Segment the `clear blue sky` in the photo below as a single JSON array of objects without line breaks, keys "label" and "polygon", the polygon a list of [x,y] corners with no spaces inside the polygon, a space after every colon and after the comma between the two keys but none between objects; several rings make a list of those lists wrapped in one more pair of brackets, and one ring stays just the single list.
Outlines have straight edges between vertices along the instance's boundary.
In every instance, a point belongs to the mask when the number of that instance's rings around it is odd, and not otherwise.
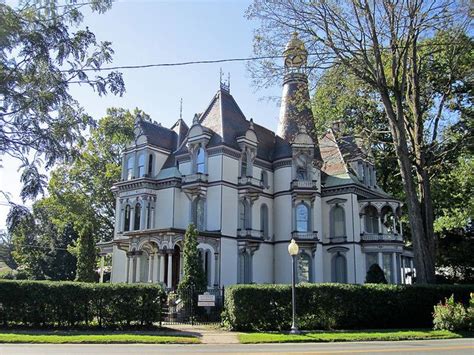
[{"label": "clear blue sky", "polygon": [[[98,40],[107,40],[112,42],[115,53],[113,65],[129,65],[227,58],[252,56],[252,41],[253,31],[257,24],[249,21],[244,17],[245,10],[251,2],[242,0],[190,1],[141,1],[125,0],[116,2],[111,10],[104,14],[86,14],[84,24],[94,32]],[[252,85],[244,62],[232,63],[195,65],[183,67],[174,67],[128,70],[123,71],[126,88],[126,92],[123,97],[108,96],[101,98],[87,86],[71,88],[71,92],[91,116],[98,118],[104,116],[107,107],[139,108],[151,115],[152,119],[161,123],[165,126],[171,126],[179,117],[179,100],[183,97],[183,117],[187,123],[191,123],[194,113],[203,111],[219,87],[219,69],[231,73],[231,92],[247,118],[254,118],[254,121],[275,131],[278,121],[278,107],[276,102],[263,100],[264,97],[281,95],[281,87],[276,87],[263,91],[256,91]],[[0,188],[11,193],[14,201],[20,202],[18,196],[20,189],[18,163],[4,156],[3,169],[0,169]],[[0,229],[4,228],[4,223],[8,208],[0,205]]]}]

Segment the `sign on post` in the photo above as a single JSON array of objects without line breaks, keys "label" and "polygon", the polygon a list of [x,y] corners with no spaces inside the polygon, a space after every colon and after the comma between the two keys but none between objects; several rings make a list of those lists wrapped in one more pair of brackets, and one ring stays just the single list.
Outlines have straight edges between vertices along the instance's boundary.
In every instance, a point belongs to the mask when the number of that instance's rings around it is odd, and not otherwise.
[{"label": "sign on post", "polygon": [[207,292],[203,293],[205,294],[198,295],[198,306],[203,307],[214,307],[215,305],[215,295],[212,295]]}]

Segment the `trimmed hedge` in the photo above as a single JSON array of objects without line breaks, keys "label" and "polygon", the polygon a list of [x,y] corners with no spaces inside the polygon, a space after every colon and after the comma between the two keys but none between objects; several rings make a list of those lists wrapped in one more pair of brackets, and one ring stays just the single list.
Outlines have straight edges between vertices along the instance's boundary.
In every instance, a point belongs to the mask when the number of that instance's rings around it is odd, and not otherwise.
[{"label": "trimmed hedge", "polygon": [[[446,298],[454,294],[456,300],[468,304],[470,293],[474,291],[474,285],[422,285],[406,286],[373,284],[360,285],[344,284],[299,284],[296,289],[298,328],[310,330],[319,329],[365,329],[410,328],[429,328],[433,326],[432,317],[434,306]],[[280,330],[291,329],[291,285],[237,285],[227,287],[225,291],[225,307],[223,318],[225,326],[235,330]]]},{"label": "trimmed hedge", "polygon": [[160,321],[161,311],[161,303],[164,293],[160,286],[144,284],[109,284],[70,282],[27,281],[0,280],[0,324],[6,326],[17,325],[50,327],[63,326],[72,327],[83,326],[120,327],[134,325],[150,325],[154,322]]}]

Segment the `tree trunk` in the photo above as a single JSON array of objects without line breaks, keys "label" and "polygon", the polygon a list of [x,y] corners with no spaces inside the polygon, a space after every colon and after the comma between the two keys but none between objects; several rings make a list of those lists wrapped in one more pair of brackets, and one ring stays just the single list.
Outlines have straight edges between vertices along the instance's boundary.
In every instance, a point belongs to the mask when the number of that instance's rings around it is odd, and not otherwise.
[{"label": "tree trunk", "polygon": [[434,264],[430,249],[426,241],[428,237],[425,232],[425,221],[423,217],[422,205],[418,199],[416,188],[416,183],[412,171],[412,164],[410,157],[404,122],[405,122],[402,100],[399,95],[395,95],[396,107],[396,112],[388,92],[381,90],[381,96],[388,119],[393,138],[395,149],[405,191],[413,245],[415,258],[416,274],[416,279],[418,283],[430,283],[434,282]]}]

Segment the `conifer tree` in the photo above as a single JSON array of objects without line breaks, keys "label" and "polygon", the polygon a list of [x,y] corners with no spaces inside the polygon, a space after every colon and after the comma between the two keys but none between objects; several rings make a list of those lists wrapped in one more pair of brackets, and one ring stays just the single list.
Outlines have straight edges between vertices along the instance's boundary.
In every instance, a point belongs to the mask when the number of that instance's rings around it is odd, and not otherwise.
[{"label": "conifer tree", "polygon": [[178,286],[178,292],[182,298],[188,290],[193,290],[198,293],[204,292],[206,288],[206,282],[201,259],[199,255],[197,237],[198,233],[194,225],[190,224],[187,229],[184,237],[183,250],[183,277]]},{"label": "conifer tree", "polygon": [[375,263],[370,266],[368,271],[367,271],[365,283],[388,284],[386,279],[383,271],[379,265]]},{"label": "conifer tree", "polygon": [[89,223],[85,223],[80,230],[79,234],[79,238],[77,248],[77,263],[76,280],[84,282],[95,282],[96,253],[95,242],[91,224]]}]

